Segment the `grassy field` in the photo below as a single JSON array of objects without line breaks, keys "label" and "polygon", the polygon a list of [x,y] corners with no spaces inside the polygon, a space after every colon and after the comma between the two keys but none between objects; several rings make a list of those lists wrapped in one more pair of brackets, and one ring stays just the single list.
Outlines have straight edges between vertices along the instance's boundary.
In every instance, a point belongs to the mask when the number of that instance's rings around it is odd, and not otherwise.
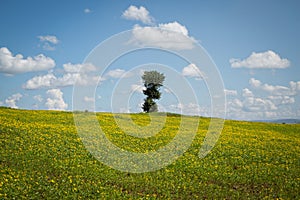
[{"label": "grassy field", "polygon": [[[96,160],[85,148],[75,129],[72,112],[18,110],[5,108],[0,108],[0,199],[161,199],[300,199],[300,125],[277,124],[235,121],[226,120],[223,131],[214,149],[203,159],[198,158],[198,153],[210,122],[209,118],[185,117],[192,121],[200,120],[197,134],[190,148],[178,159],[172,164],[157,171],[144,173],[129,173],[115,170]],[[142,139],[126,135],[115,122],[112,113],[98,113],[97,116],[103,130],[111,141],[117,145],[129,151],[139,152],[154,151],[170,142],[175,135],[181,116],[177,115],[168,115],[166,123],[161,132],[153,137]],[[149,123],[149,117],[145,114],[123,114],[118,116],[125,119],[130,115],[136,124],[145,125]]]}]

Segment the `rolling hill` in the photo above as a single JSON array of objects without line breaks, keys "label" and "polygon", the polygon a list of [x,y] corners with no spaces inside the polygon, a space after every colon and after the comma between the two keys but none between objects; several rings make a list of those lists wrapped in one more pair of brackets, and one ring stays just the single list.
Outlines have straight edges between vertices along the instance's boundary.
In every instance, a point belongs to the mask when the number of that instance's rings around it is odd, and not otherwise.
[{"label": "rolling hill", "polygon": [[[206,157],[199,159],[198,153],[208,128],[211,119],[207,118],[175,115],[169,114],[156,116],[157,123],[166,120],[162,128],[156,135],[146,138],[133,137],[126,134],[130,128],[125,133],[116,122],[113,113],[97,113],[97,118],[108,139],[119,147],[129,151],[142,153],[155,151],[169,143],[175,136],[181,120],[184,119],[191,123],[199,122],[197,133],[191,145],[183,155],[169,165],[159,170],[143,173],[132,173],[119,171],[103,164],[94,157],[85,147],[76,130],[72,112],[20,110],[1,107],[0,112],[0,199],[145,199],[286,199],[300,199],[300,124],[274,124],[259,122],[250,122],[226,120],[218,142],[211,152]],[[151,122],[148,114],[117,114],[118,119],[125,122],[130,119],[141,126],[146,126]],[[119,157],[121,163],[123,158]]]}]

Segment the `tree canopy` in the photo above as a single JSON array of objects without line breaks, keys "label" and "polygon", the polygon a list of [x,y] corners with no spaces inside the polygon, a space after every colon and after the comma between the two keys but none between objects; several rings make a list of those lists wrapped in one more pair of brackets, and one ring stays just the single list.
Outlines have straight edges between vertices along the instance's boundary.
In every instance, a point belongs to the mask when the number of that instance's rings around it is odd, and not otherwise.
[{"label": "tree canopy", "polygon": [[145,88],[146,88],[143,92],[147,97],[143,100],[145,100],[143,105],[142,108],[144,111],[145,112],[157,112],[158,110],[156,102],[153,100],[158,99],[156,100],[160,99],[161,95],[159,88],[162,86],[165,79],[165,77],[163,73],[160,73],[156,71],[145,71],[142,77]]}]

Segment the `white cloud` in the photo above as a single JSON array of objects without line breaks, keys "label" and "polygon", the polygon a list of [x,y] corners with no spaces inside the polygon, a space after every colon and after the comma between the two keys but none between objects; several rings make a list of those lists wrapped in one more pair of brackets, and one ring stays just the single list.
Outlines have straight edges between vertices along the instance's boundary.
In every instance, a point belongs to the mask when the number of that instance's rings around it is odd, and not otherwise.
[{"label": "white cloud", "polygon": [[55,50],[55,45],[59,43],[59,41],[56,36],[50,35],[46,35],[44,36],[38,36],[39,39],[41,43],[43,49],[46,50],[51,51]]},{"label": "white cloud", "polygon": [[35,100],[39,102],[42,102],[43,101],[43,97],[40,95],[36,95],[32,98]]},{"label": "white cloud", "polygon": [[42,42],[48,42],[52,44],[58,44],[59,42],[59,41],[56,36],[50,35],[46,35],[44,36],[38,36],[39,40]]},{"label": "white cloud", "polygon": [[194,64],[189,64],[189,65],[183,68],[182,73],[183,76],[191,77],[195,78],[199,80],[199,79],[203,79],[204,75],[203,77],[203,72],[201,72],[199,68]]},{"label": "white cloud", "polygon": [[225,95],[230,96],[236,96],[237,95],[237,91],[235,90],[230,90],[226,89],[224,90],[225,94]]},{"label": "white cloud", "polygon": [[23,58],[22,54],[17,54],[15,57],[6,47],[2,47],[1,49],[0,47],[0,72],[2,72],[8,74],[15,74],[22,73],[39,71],[48,70],[54,67],[56,62],[52,59],[43,55],[44,54],[40,54],[32,58],[32,57]]},{"label": "white cloud", "polygon": [[80,83],[80,85],[87,85],[87,84],[89,80],[86,80],[85,76],[82,75],[78,73],[66,73],[65,75],[64,73],[62,77],[55,78],[57,79],[53,82],[52,87],[60,87],[71,86],[75,84],[76,83]]},{"label": "white cloud", "polygon": [[255,97],[251,91],[247,89],[248,90],[244,90],[244,96],[243,96],[242,100],[236,98],[232,100],[227,101],[227,111],[226,113],[227,117],[240,119],[251,120],[266,119],[270,117],[271,117],[270,113],[276,113],[276,115],[280,112],[278,107],[272,100],[263,98]]},{"label": "white cloud", "polygon": [[254,90],[252,92],[250,89],[246,88],[243,89],[241,98],[228,99],[227,104],[227,117],[232,118],[250,120],[266,119],[283,118],[299,118],[299,113],[297,113],[297,109],[299,109],[297,103],[300,92],[300,81],[296,82],[292,81],[290,82],[288,87],[277,85],[271,85],[263,83],[261,81],[254,78],[249,79],[249,83]]},{"label": "white cloud", "polygon": [[123,12],[122,17],[129,20],[134,20],[143,22],[145,24],[152,24],[154,20],[149,14],[149,12],[145,7],[141,6],[139,8],[135,6],[132,5],[128,7],[128,9]]},{"label": "white cloud", "polygon": [[39,76],[35,76],[31,79],[26,82],[23,86],[24,89],[37,89],[51,87],[56,83],[57,78],[51,73],[48,73],[50,74]]},{"label": "white cloud", "polygon": [[63,95],[62,91],[59,89],[51,89],[46,92],[48,96],[47,100],[46,101],[45,106],[50,110],[63,110],[67,109],[68,106],[69,105],[64,102]]},{"label": "white cloud", "polygon": [[287,94],[291,95],[292,94],[290,89],[288,87],[282,86],[275,86],[267,84],[263,84],[260,88],[261,89],[275,95],[280,95]]},{"label": "white cloud", "polygon": [[96,71],[96,67],[94,65],[90,63],[79,64],[65,63],[67,64],[63,64],[64,71],[68,73],[77,73],[81,72],[82,73]]},{"label": "white cloud", "polygon": [[177,50],[192,49],[196,42],[194,38],[190,37],[187,28],[176,21],[168,23],[163,23],[153,26],[154,19],[150,16],[148,11],[142,6],[139,8],[135,6],[131,6],[123,13],[122,17],[126,19],[142,21],[144,24],[153,25],[149,26],[142,27],[138,25],[134,25],[132,32],[133,36],[130,42],[138,46],[144,47],[145,46],[149,46],[161,48]]},{"label": "white cloud", "polygon": [[22,98],[23,95],[19,93],[15,93],[17,94],[14,94],[6,99],[5,102],[7,105],[8,106],[12,108],[17,108],[19,107],[15,104]]},{"label": "white cloud", "polygon": [[291,81],[290,83],[290,87],[283,86],[277,85],[271,85],[264,83],[266,84],[262,84],[261,81],[254,79],[256,78],[251,78],[249,81],[250,84],[253,88],[262,90],[269,93],[273,95],[296,95],[300,90],[300,81],[296,82]]},{"label": "white cloud", "polygon": [[186,27],[182,25],[175,21],[175,22],[164,24],[160,24],[154,27],[146,26],[147,27],[142,27],[138,25],[134,26],[132,31],[133,37],[131,42],[139,46],[150,46],[162,48],[178,50],[191,49],[193,48],[196,41],[188,35],[188,31]]},{"label": "white cloud", "polygon": [[252,87],[256,87],[256,88],[261,86],[261,81],[257,80],[253,78],[252,77],[249,81],[249,82]]},{"label": "white cloud", "polygon": [[95,66],[89,63],[83,64],[74,64],[68,63],[63,65],[64,71],[63,75],[59,77],[56,76],[51,72],[45,75],[37,76],[35,76],[27,81],[23,86],[24,89],[31,89],[29,90],[44,88],[49,88],[62,87],[71,86],[75,84],[75,83],[79,85],[87,85],[92,84],[98,81],[99,77],[94,75],[90,75],[89,72],[92,72],[96,70]]},{"label": "white cloud", "polygon": [[252,91],[247,88],[244,88],[242,91],[242,96],[245,97],[253,97],[254,96]]},{"label": "white cloud", "polygon": [[159,26],[158,27],[163,30],[166,30],[174,32],[179,33],[185,36],[188,36],[188,31],[186,27],[180,24],[176,21],[173,22],[164,24],[159,24]]},{"label": "white cloud", "polygon": [[75,84],[81,85],[85,85],[92,84],[98,81],[98,77],[96,76],[90,76],[85,74],[75,73],[67,73],[60,77],[56,77],[54,74],[50,73],[49,74],[40,76],[36,76],[26,82],[23,86],[24,89],[35,90],[33,89],[50,88],[61,87],[72,86]]},{"label": "white cloud", "polygon": [[278,109],[276,105],[270,100],[265,98],[255,97],[255,96],[251,90],[245,87],[242,91],[242,95],[243,99],[241,100],[237,98],[234,99],[227,102],[228,108],[227,107],[229,116],[236,115],[237,115],[244,112],[249,113],[261,112],[262,113],[270,111],[274,111]]},{"label": "white cloud", "polygon": [[268,96],[267,98],[269,99],[277,105],[280,105],[291,104],[295,103],[295,98],[290,96]]},{"label": "white cloud", "polygon": [[299,92],[300,90],[300,81],[296,82],[292,81],[290,81],[290,84],[289,82],[291,90],[295,92]]},{"label": "white cloud", "polygon": [[273,110],[277,110],[277,106],[271,101],[267,99],[251,97],[249,96],[245,98],[243,102],[243,110],[245,111],[256,112],[260,112]]},{"label": "white cloud", "polygon": [[91,13],[91,10],[89,8],[85,8],[84,11],[84,13]]},{"label": "white cloud", "polygon": [[247,58],[243,60],[237,59],[230,59],[231,67],[236,68],[242,68],[242,67],[254,69],[283,69],[289,67],[290,63],[290,61],[289,60],[284,58],[280,58],[280,56],[274,52],[270,50],[269,51],[258,53],[254,52]]},{"label": "white cloud", "polygon": [[233,100],[228,102],[229,107],[239,110],[240,109],[243,107],[243,104],[241,100],[236,98],[237,99],[233,99]]}]

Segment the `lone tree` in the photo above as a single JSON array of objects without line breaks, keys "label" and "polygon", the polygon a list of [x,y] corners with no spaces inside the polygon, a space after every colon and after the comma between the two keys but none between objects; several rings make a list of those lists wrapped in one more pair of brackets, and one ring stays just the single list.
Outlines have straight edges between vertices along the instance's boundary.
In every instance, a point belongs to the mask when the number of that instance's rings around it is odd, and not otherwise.
[{"label": "lone tree", "polygon": [[142,106],[142,108],[146,113],[153,112],[157,112],[158,110],[156,102],[153,100],[158,99],[156,100],[160,99],[161,95],[161,94],[159,91],[159,89],[162,85],[165,78],[164,74],[160,73],[156,71],[145,71],[142,77],[144,84],[144,85],[146,89],[142,91],[147,97],[143,100],[145,100]]}]

